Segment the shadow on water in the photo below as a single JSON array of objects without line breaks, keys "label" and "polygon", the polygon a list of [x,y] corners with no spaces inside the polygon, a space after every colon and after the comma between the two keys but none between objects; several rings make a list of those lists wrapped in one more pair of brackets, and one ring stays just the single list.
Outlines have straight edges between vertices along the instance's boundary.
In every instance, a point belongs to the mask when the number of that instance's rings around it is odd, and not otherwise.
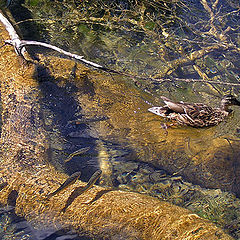
[{"label": "shadow on water", "polygon": [[[82,163],[92,160],[92,156],[97,155],[95,151],[96,139],[86,134],[88,126],[85,124],[81,124],[77,125],[70,123],[77,118],[84,118],[84,116],[81,112],[81,108],[72,95],[79,90],[71,80],[72,76],[70,74],[68,79],[61,77],[55,78],[51,75],[46,67],[38,66],[35,73],[35,77],[39,83],[42,94],[41,101],[41,110],[45,124],[45,128],[49,133],[49,142],[50,146],[49,151],[49,158],[52,164],[60,170],[64,170],[69,175],[77,171],[81,171],[83,173],[80,179],[86,180],[98,169],[98,165],[96,157],[94,164],[89,167]],[[90,153],[80,156],[81,161],[73,165],[64,163],[68,155],[77,150],[86,147],[90,147]],[[78,136],[70,137],[77,132],[85,132],[84,136]],[[54,132],[58,132],[58,139],[57,136]],[[74,75],[74,66],[72,74]]]},{"label": "shadow on water", "polygon": [[[81,179],[85,181],[99,168],[97,156],[98,156],[95,142],[98,137],[89,136],[88,131],[88,125],[83,123],[77,125],[73,123],[69,123],[76,119],[84,118],[84,116],[81,112],[81,108],[72,95],[79,91],[74,82],[76,68],[76,64],[73,68],[71,72],[68,76],[62,77],[60,74],[57,78],[51,75],[51,71],[46,64],[42,65],[39,64],[36,68],[34,77],[39,83],[42,94],[40,101],[41,105],[41,112],[39,113],[44,120],[45,118],[45,124],[44,128],[49,132],[49,142],[50,146],[48,150],[48,155],[51,163],[58,169],[65,172],[70,175],[77,171],[83,172]],[[25,0],[11,0],[9,6],[9,10],[16,23],[21,22],[17,26],[17,30],[19,27],[20,36],[26,40],[40,40],[44,36],[44,41],[45,43],[48,37],[48,32],[44,30],[46,26],[39,24],[35,24],[31,13],[24,5]],[[89,153],[79,157],[77,162],[64,164],[64,161],[68,155],[77,150],[86,147],[90,147]],[[92,87],[86,76],[84,80],[84,85],[81,90],[83,94],[95,95],[93,85]],[[49,49],[33,47],[29,49],[31,55],[36,57],[35,52],[49,54]],[[74,133],[82,133],[83,134],[76,134]]]}]

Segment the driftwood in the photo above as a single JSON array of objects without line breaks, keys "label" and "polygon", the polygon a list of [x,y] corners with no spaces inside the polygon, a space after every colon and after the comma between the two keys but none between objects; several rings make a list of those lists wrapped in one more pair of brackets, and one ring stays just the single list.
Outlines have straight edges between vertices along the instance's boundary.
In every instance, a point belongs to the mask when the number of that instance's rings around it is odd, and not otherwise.
[{"label": "driftwood", "polygon": [[[134,79],[149,80],[153,82],[161,82],[159,83],[168,82],[191,82],[189,83],[201,82],[207,84],[213,84],[231,86],[240,86],[240,83],[232,83],[216,81],[211,81],[200,79],[183,79],[177,78],[173,79],[169,78],[161,78],[162,74],[158,75],[158,74],[153,77],[138,76],[123,72],[114,70],[108,68],[88,60],[84,59],[84,56],[77,55],[50,44],[37,41],[31,41],[21,40],[17,34],[15,30],[6,17],[0,12],[0,20],[4,25],[10,36],[11,40],[4,40],[5,44],[9,44],[13,46],[17,54],[25,59],[24,54],[26,51],[26,46],[38,46],[47,48],[58,52],[73,59],[77,60],[83,63],[98,69],[112,73],[120,74]],[[223,48],[229,48],[224,45],[217,45],[215,46],[211,46],[207,48],[197,51],[191,54],[191,57],[187,57],[180,60],[179,59],[168,63],[169,67],[168,72],[173,70],[182,64],[188,63],[193,61],[201,57],[208,52],[218,49]]]},{"label": "driftwood", "polygon": [[[32,64],[25,66],[20,64],[11,48],[1,48],[0,64],[1,92],[3,121],[1,139],[1,164],[0,175],[2,183],[0,193],[0,200],[1,204],[12,203],[15,207],[15,212],[40,228],[52,225],[57,228],[71,227],[80,232],[88,233],[96,238],[119,239],[218,239],[233,239],[209,221],[204,220],[187,210],[145,195],[130,192],[116,191],[95,186],[87,192],[77,197],[64,213],[60,212],[71,192],[76,186],[87,185],[82,182],[78,181],[59,196],[54,196],[46,203],[45,196],[59,187],[59,182],[63,182],[67,179],[66,175],[58,172],[49,164],[47,151],[49,146],[47,135],[40,114],[41,107],[37,97],[41,92],[37,81],[32,77],[36,66]],[[2,38],[7,39],[7,33],[1,28]],[[15,47],[19,47],[19,42],[14,41]]]},{"label": "driftwood", "polygon": [[25,59],[24,54],[26,50],[25,46],[40,46],[51,49],[65,55],[69,57],[80,61],[93,67],[100,69],[105,69],[104,67],[100,65],[85,59],[84,60],[84,56],[76,55],[78,54],[73,54],[69,52],[57,47],[50,44],[45,43],[36,41],[31,41],[21,40],[17,33],[11,24],[5,16],[0,12],[0,20],[5,27],[5,28],[8,32],[11,39],[12,40],[4,40],[5,44],[9,44],[13,46],[14,46],[15,51],[17,54]]},{"label": "driftwood", "polygon": [[24,58],[24,56],[22,53],[22,52],[26,45],[27,46],[40,46],[51,49],[65,55],[69,57],[80,61],[93,67],[100,69],[104,69],[104,67],[100,65],[87,60],[82,56],[76,55],[78,54],[73,54],[69,52],[57,47],[50,44],[40,42],[36,41],[32,41],[20,40],[20,41],[13,39],[15,40],[5,40],[5,43],[14,46],[15,49],[18,54]]}]

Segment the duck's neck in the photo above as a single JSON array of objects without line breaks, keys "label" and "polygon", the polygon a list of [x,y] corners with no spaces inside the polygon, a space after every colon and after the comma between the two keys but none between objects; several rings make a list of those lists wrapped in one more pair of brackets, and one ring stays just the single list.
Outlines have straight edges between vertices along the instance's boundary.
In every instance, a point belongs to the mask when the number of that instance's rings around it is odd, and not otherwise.
[{"label": "duck's neck", "polygon": [[226,103],[222,101],[220,106],[221,110],[223,110],[227,112],[231,112],[231,109],[229,109],[229,106],[225,104]]}]

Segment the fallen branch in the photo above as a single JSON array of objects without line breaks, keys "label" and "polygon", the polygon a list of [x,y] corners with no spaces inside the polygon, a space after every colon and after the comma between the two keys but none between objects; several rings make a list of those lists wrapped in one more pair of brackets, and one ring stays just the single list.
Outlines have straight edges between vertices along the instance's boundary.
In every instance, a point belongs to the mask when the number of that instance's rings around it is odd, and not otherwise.
[{"label": "fallen branch", "polygon": [[[39,46],[51,49],[65,55],[69,57],[80,61],[95,68],[112,73],[120,74],[134,79],[149,80],[155,82],[167,82],[165,81],[172,82],[176,81],[187,82],[198,82],[223,85],[232,86],[240,86],[240,83],[231,83],[216,81],[208,81],[200,79],[181,79],[177,78],[173,79],[162,78],[158,78],[158,74],[153,77],[149,77],[134,75],[115,70],[109,69],[91,61],[84,59],[84,56],[77,55],[50,44],[37,41],[21,40],[12,25],[4,15],[0,11],[0,20],[3,24],[8,32],[12,40],[4,40],[5,44],[9,44],[13,46],[17,54],[25,59],[24,54],[26,51],[26,46]],[[168,71],[172,70],[178,66],[201,57],[205,54],[214,49],[218,49],[225,46],[214,45],[192,53],[190,57],[183,58],[182,60],[175,60],[169,63],[169,67]]]},{"label": "fallen branch", "polygon": [[[19,46],[21,42],[20,38],[12,25],[4,15],[0,12],[0,20],[4,26],[5,28],[8,32],[12,41],[15,51],[17,55],[18,55],[22,54],[18,52]],[[23,55],[26,50],[25,47],[23,47],[22,49],[22,53]]]},{"label": "fallen branch", "polygon": [[200,79],[184,79],[178,78],[170,79],[172,78],[165,79],[151,78],[149,79],[153,81],[154,82],[175,82],[179,81],[183,82],[194,83],[198,82],[210,84],[216,84],[230,86],[240,86],[240,83],[231,83],[227,82],[213,81],[208,81]]},{"label": "fallen branch", "polygon": [[26,50],[25,46],[31,46],[29,45],[36,46],[40,46],[51,49],[65,55],[89,65],[94,67],[100,69],[106,70],[103,66],[87,60],[82,56],[75,54],[73,54],[60,48],[47,43],[40,42],[36,41],[31,41],[21,40],[17,33],[12,25],[4,15],[0,12],[0,20],[3,24],[5,28],[8,32],[10,36],[11,40],[4,40],[5,44],[9,44],[13,46],[15,50],[16,54],[22,57],[26,60],[24,54]]},{"label": "fallen branch", "polygon": [[24,58],[24,56],[22,52],[24,47],[27,46],[40,46],[48,48],[56,51],[60,53],[82,62],[98,69],[100,69],[108,72],[115,73],[127,76],[136,79],[149,80],[155,82],[166,82],[164,81],[173,82],[177,81],[186,82],[193,82],[191,83],[198,82],[206,83],[232,86],[240,86],[240,83],[232,83],[216,81],[208,81],[200,79],[187,79],[173,78],[175,79],[145,77],[141,76],[133,75],[119,71],[109,69],[102,66],[93,62],[84,59],[84,56],[76,55],[78,54],[73,54],[58,47],[46,43],[35,41],[17,40],[5,40],[5,43],[14,46],[15,50],[18,54]]},{"label": "fallen branch", "polygon": [[15,50],[18,54],[24,58],[24,56],[22,53],[23,48],[26,46],[40,46],[54,50],[60,53],[70,57],[74,59],[78,60],[89,65],[99,69],[105,69],[104,67],[100,65],[90,61],[84,59],[84,56],[76,55],[78,54],[73,54],[60,48],[53,45],[41,42],[35,41],[31,41],[21,40],[16,43],[16,40],[14,39],[10,40],[5,40],[5,43],[14,46]]}]

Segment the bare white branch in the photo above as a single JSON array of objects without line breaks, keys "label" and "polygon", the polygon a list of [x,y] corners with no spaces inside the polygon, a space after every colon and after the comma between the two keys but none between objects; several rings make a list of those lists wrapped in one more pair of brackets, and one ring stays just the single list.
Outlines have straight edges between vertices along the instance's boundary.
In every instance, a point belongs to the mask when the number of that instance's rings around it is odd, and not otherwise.
[{"label": "bare white branch", "polygon": [[100,65],[90,61],[84,59],[84,56],[76,55],[78,54],[73,54],[60,48],[50,44],[36,41],[19,40],[16,42],[14,38],[13,40],[5,40],[5,43],[8,44],[13,45],[17,51],[21,56],[22,54],[22,49],[26,46],[40,46],[51,49],[65,55],[77,60],[99,69],[104,69],[104,67]]},{"label": "bare white branch", "polygon": [[15,50],[16,54],[24,58],[25,60],[24,53],[26,50],[25,46],[39,46],[51,49],[65,55],[89,65],[99,69],[107,69],[102,66],[93,62],[84,59],[84,56],[76,55],[78,54],[73,54],[60,48],[50,44],[36,41],[31,41],[21,40],[17,33],[12,25],[4,15],[0,12],[0,20],[8,32],[10,36],[11,40],[5,40],[5,43],[13,46]]},{"label": "bare white branch", "polygon": [[[171,82],[175,81],[188,82],[200,82],[205,83],[225,85],[232,86],[240,86],[240,83],[229,83],[217,81],[208,81],[201,79],[180,79],[174,78],[176,79],[156,78],[158,77],[153,78],[151,77],[137,76],[122,72],[114,70],[109,69],[93,62],[87,60],[82,56],[75,54],[71,53],[53,45],[46,43],[35,41],[33,41],[21,40],[17,33],[11,24],[6,17],[4,17],[0,10],[0,20],[5,27],[8,32],[10,36],[11,40],[5,40],[5,43],[13,46],[17,54],[25,59],[23,53],[26,51],[25,46],[39,46],[51,49],[67,56],[74,59],[78,60],[82,62],[98,69],[101,69],[108,72],[115,73],[130,77],[134,79],[150,80],[154,82],[160,82],[160,83],[168,81]],[[201,0],[201,2],[207,10],[211,13],[211,10],[208,5],[206,0]],[[215,3],[216,5],[218,2],[218,0],[216,0]],[[239,51],[238,47],[236,50]],[[211,47],[214,48],[216,47]]]},{"label": "bare white branch", "polygon": [[13,42],[12,46],[13,44],[15,51],[17,54],[18,55],[22,55],[23,57],[23,53],[27,50],[24,48],[22,50],[22,54],[21,52],[19,53],[18,51],[20,44],[21,41],[20,38],[12,25],[4,15],[0,12],[0,20],[4,26],[5,28],[8,32],[10,37]]}]

